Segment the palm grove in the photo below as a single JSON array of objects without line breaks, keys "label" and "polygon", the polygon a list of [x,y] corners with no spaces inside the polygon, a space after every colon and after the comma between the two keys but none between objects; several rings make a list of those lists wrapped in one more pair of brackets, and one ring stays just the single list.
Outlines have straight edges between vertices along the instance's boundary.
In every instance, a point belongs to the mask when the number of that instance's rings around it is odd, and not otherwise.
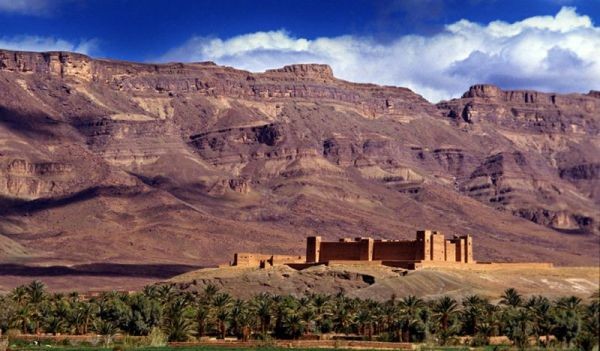
[{"label": "palm grove", "polygon": [[[533,342],[541,346],[564,347],[576,346],[583,350],[591,350],[598,344],[600,325],[599,298],[597,292],[586,302],[574,296],[560,298],[553,301],[541,296],[524,297],[513,289],[507,289],[497,304],[492,304],[488,299],[474,295],[459,301],[447,296],[427,301],[411,295],[400,299],[394,297],[384,302],[351,298],[342,294],[334,295],[311,294],[301,297],[259,294],[248,300],[235,299],[211,284],[198,291],[181,290],[172,285],[152,285],[135,294],[108,292],[94,298],[84,299],[77,294],[48,293],[41,282],[35,281],[28,285],[15,288],[11,293],[0,297],[0,328],[5,332],[12,329],[21,333],[57,333],[81,335],[91,332],[109,337],[118,333],[134,336],[144,336],[158,332],[170,341],[183,341],[209,336],[223,338],[231,336],[243,339],[295,339],[307,334],[336,333],[360,335],[366,340],[453,343],[461,336],[468,336],[472,345],[486,345],[492,336],[505,335],[518,347],[524,348]],[[552,340],[551,345],[545,341]]]}]

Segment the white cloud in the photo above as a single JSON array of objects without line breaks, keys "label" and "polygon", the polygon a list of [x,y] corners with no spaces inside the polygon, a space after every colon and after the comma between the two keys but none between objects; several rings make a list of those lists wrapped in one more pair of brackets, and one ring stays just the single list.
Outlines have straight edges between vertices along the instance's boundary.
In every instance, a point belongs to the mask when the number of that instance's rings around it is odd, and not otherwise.
[{"label": "white cloud", "polygon": [[50,37],[32,36],[17,36],[13,37],[0,37],[0,49],[23,51],[63,51],[78,52],[84,54],[90,54],[97,49],[97,42],[95,39],[89,40],[83,40],[78,43],[75,43],[62,39]]},{"label": "white cloud", "polygon": [[434,101],[458,96],[472,84],[485,82],[497,84],[505,88],[526,88],[560,92],[581,91],[597,88],[600,81],[600,27],[595,27],[588,16],[578,14],[574,8],[564,7],[554,16],[536,16],[512,23],[497,21],[482,25],[464,19],[446,26],[444,31],[432,36],[406,35],[384,44],[368,38],[351,36],[325,37],[314,39],[296,38],[284,30],[250,33],[223,40],[219,38],[193,37],[181,46],[168,51],[159,61],[211,61],[253,71],[261,71],[292,63],[318,62],[331,65],[337,77],[353,81],[406,86]]},{"label": "white cloud", "polygon": [[[51,8],[51,2],[47,0],[0,0],[0,12],[5,12],[22,14],[31,15],[46,15]],[[54,0],[54,4],[58,2],[58,0]]]}]

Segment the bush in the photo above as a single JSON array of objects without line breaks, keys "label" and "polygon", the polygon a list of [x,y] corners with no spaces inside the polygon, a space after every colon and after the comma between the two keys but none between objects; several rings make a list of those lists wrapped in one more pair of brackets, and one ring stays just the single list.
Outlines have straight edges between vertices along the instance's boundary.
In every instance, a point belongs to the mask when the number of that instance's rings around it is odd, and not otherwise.
[{"label": "bush", "polygon": [[144,339],[144,344],[148,346],[155,347],[166,346],[167,344],[167,337],[161,330],[161,329],[154,327],[150,332]]},{"label": "bush", "polygon": [[10,342],[12,342],[15,338],[21,334],[20,330],[16,329],[9,329],[5,334],[5,338]]},{"label": "bush", "polygon": [[470,341],[470,346],[475,347],[479,347],[488,345],[490,340],[488,336],[481,334],[476,334]]},{"label": "bush", "polygon": [[393,342],[395,337],[393,333],[389,333],[385,332],[378,335],[377,334],[376,341],[385,342]]},{"label": "bush", "polygon": [[584,332],[585,333],[580,333],[575,340],[575,343],[578,349],[582,351],[592,351],[598,342],[598,340],[595,336],[590,333]]}]

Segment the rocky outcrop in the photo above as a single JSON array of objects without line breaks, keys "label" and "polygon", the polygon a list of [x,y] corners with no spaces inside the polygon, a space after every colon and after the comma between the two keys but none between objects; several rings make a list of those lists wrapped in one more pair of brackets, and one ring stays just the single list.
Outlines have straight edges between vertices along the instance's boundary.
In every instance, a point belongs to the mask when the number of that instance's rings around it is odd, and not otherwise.
[{"label": "rocky outcrop", "polygon": [[485,121],[508,129],[519,130],[526,129],[533,132],[577,134],[596,134],[600,132],[600,123],[597,117],[600,112],[600,101],[593,97],[593,93],[586,95],[576,94],[564,95],[531,91],[503,91],[494,85],[474,85],[461,98],[439,103],[438,108],[447,116],[458,122],[477,123]]},{"label": "rocky outcrop", "polygon": [[74,77],[88,81],[92,78],[92,60],[88,57],[84,55],[73,53],[58,52],[38,53],[15,52],[0,50],[0,70],[29,74],[52,75],[63,77]]},{"label": "rocky outcrop", "polygon": [[321,64],[298,64],[294,65],[289,65],[279,69],[267,70],[266,73],[287,73],[292,74],[294,78],[301,79],[322,80],[324,82],[329,82],[334,80],[333,71],[330,66]]}]

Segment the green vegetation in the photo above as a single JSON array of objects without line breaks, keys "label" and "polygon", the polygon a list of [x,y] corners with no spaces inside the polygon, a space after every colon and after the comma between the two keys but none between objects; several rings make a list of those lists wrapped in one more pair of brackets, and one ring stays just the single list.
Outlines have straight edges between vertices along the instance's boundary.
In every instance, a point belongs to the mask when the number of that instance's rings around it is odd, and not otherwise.
[{"label": "green vegetation", "polygon": [[[209,336],[219,338],[234,337],[240,340],[262,340],[267,347],[270,341],[280,339],[297,339],[317,334],[334,333],[353,336],[361,340],[415,342],[431,345],[458,345],[462,343],[488,350],[509,349],[495,346],[486,347],[495,336],[506,336],[514,348],[525,349],[534,345],[539,348],[592,350],[598,346],[600,327],[599,297],[596,293],[587,302],[572,296],[552,301],[540,295],[526,298],[513,289],[507,289],[497,305],[480,296],[468,296],[459,302],[447,296],[428,301],[412,296],[382,302],[350,298],[342,294],[334,295],[310,294],[302,297],[280,296],[262,293],[249,300],[238,300],[209,284],[200,292],[176,289],[175,285],[148,286],[141,292],[132,294],[109,292],[90,298],[84,298],[75,293],[67,294],[49,294],[41,282],[35,281],[28,285],[17,287],[9,294],[0,297],[0,330],[9,338],[19,333],[28,334],[41,333],[79,335],[94,333],[102,336],[95,345],[79,345],[86,349],[114,347],[116,334],[124,335],[118,343],[127,348],[164,347],[167,341],[190,341]],[[24,348],[28,343],[15,344],[11,340],[11,346]],[[188,350],[211,350],[211,347],[195,347]],[[72,350],[76,349],[64,344],[65,349]],[[447,348],[454,351],[462,348]]]}]

